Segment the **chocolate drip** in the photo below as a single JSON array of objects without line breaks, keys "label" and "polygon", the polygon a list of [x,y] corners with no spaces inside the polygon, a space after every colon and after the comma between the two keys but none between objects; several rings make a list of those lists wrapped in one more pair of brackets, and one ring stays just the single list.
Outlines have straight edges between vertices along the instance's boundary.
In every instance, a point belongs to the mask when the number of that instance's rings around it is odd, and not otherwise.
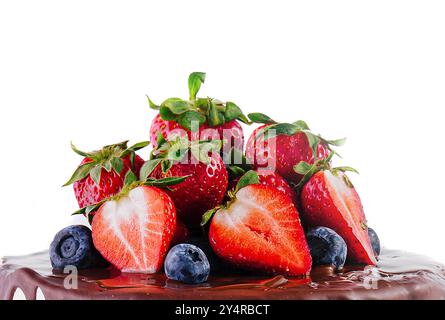
[{"label": "chocolate drip", "polygon": [[125,274],[113,269],[78,270],[78,289],[65,289],[64,284],[67,274],[51,269],[47,251],[23,257],[8,257],[3,259],[0,269],[0,299],[12,299],[16,289],[20,287],[28,300],[36,299],[37,288],[41,289],[46,299],[179,299],[183,300],[198,299],[369,299],[445,299],[445,267],[423,256],[392,250],[383,250],[377,267],[360,267],[348,266],[340,272],[336,272],[332,267],[317,267],[312,270],[310,277],[302,278],[242,276],[238,275],[228,276],[212,276],[207,283],[199,285],[188,285],[166,279],[164,274],[147,275],[143,274]]}]

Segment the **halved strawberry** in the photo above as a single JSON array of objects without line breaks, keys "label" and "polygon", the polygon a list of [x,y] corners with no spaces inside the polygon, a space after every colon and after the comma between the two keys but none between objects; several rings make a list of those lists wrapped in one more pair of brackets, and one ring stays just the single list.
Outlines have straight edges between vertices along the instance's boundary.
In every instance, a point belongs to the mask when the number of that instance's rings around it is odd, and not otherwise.
[{"label": "halved strawberry", "polygon": [[344,239],[347,244],[348,250],[348,260],[354,263],[371,265],[375,265],[376,261],[369,237],[364,210],[359,196],[355,189],[341,168],[337,169],[328,170],[322,170],[317,172],[306,182],[301,191],[300,201],[302,210],[301,217],[305,224],[309,227],[323,226],[333,229]]},{"label": "halved strawberry", "polygon": [[209,231],[209,241],[216,254],[224,260],[242,268],[268,274],[283,274],[291,276],[306,276],[311,270],[311,257],[303,229],[300,223],[299,215],[296,208],[288,196],[274,188],[256,184],[251,184],[240,189],[228,205],[220,208],[214,214]]},{"label": "halved strawberry", "polygon": [[120,270],[127,272],[154,273],[160,270],[176,229],[176,213],[173,202],[165,192],[155,187],[145,186],[140,186],[133,189],[126,195],[122,196],[115,200],[105,202],[99,209],[95,215],[92,224],[92,233],[94,245],[107,260]]}]

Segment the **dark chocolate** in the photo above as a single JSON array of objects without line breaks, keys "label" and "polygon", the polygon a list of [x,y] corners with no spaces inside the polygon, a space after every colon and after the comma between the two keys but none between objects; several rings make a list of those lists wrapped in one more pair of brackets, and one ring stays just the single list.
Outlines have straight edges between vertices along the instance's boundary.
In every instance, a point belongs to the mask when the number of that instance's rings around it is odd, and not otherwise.
[{"label": "dark chocolate", "polygon": [[37,287],[41,289],[46,299],[164,299],[187,300],[202,299],[206,300],[217,299],[288,299],[292,300],[305,299],[445,299],[445,267],[423,256],[392,250],[383,250],[377,267],[356,267],[348,266],[339,273],[330,267],[317,267],[312,270],[310,278],[290,278],[282,276],[269,277],[247,276],[211,276],[208,282],[200,285],[188,285],[166,279],[165,275],[161,273],[152,275],[142,274],[125,274],[111,268],[94,270],[78,270],[78,289],[65,289],[64,284],[67,275],[60,271],[52,270],[47,252],[19,257],[5,257],[0,268],[0,299],[12,299],[16,288],[20,288],[28,299],[35,299]]}]

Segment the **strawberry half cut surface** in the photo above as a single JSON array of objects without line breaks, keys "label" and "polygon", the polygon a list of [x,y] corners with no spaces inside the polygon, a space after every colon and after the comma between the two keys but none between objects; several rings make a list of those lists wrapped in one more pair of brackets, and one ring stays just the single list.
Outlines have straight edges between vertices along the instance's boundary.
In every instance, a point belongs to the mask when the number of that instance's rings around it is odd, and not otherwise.
[{"label": "strawberry half cut surface", "polygon": [[92,222],[92,233],[94,245],[103,256],[116,267],[124,272],[154,273],[160,270],[176,229],[176,213],[173,202],[167,194],[159,188],[147,186],[140,186],[131,190],[128,194],[113,200],[105,202],[96,213]]},{"label": "strawberry half cut surface", "polygon": [[311,257],[297,210],[289,197],[282,192],[274,188],[257,184],[250,184],[237,191],[235,197],[225,206],[218,209],[214,215],[210,225],[209,234],[210,243],[216,254],[224,260],[241,268],[267,274],[284,274],[290,276],[306,276],[311,270]]},{"label": "strawberry half cut surface", "polygon": [[376,260],[368,234],[368,229],[362,204],[358,194],[348,178],[343,172],[337,171],[323,170],[314,174],[303,187],[301,191],[301,197],[302,219],[308,227],[315,227],[322,226],[330,228],[337,232],[346,242],[348,249],[348,260],[352,263],[371,265],[376,265]]}]

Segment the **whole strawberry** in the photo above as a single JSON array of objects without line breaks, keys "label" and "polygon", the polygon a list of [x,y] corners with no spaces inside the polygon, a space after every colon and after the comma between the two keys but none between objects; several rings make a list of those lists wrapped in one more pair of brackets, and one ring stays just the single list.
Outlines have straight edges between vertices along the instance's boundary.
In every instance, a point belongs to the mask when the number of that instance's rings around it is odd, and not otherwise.
[{"label": "whole strawberry", "polygon": [[228,184],[228,174],[218,150],[221,144],[220,141],[201,142],[197,141],[190,141],[185,137],[177,137],[171,141],[164,141],[160,135],[158,147],[153,153],[152,159],[146,162],[141,170],[141,180],[148,176],[155,178],[164,178],[174,176],[189,176],[184,182],[170,187],[167,192],[174,201],[179,219],[189,227],[191,232],[200,231],[199,224],[204,213],[208,210],[218,205],[223,201]]},{"label": "whole strawberry", "polygon": [[64,186],[73,184],[74,192],[80,208],[84,208],[96,204],[104,199],[114,195],[120,192],[124,184],[125,177],[130,170],[136,175],[139,175],[140,168],[145,161],[134,152],[148,145],[148,142],[142,142],[128,148],[127,143],[128,141],[106,146],[99,151],[87,152],[81,151],[72,145],[73,151],[84,157],[79,166],[75,171],[69,180]]},{"label": "whole strawberry", "polygon": [[303,161],[312,165],[318,159],[326,158],[329,154],[331,145],[337,146],[343,144],[344,140],[329,141],[311,133],[307,124],[303,121],[297,121],[293,123],[278,123],[263,114],[257,113],[249,114],[249,118],[254,122],[265,123],[264,125],[256,129],[249,138],[246,147],[246,158],[253,164],[254,168],[267,168],[271,170],[276,171],[288,181],[297,185],[303,176],[293,170],[294,166]]},{"label": "whole strawberry", "polygon": [[158,134],[161,133],[164,139],[168,139],[171,134],[188,135],[189,140],[220,140],[225,141],[222,150],[225,154],[233,147],[243,150],[244,137],[242,128],[238,121],[249,123],[249,121],[235,103],[231,102],[224,103],[218,100],[210,98],[198,98],[196,97],[201,85],[205,80],[205,73],[195,72],[189,75],[188,83],[190,96],[188,100],[183,100],[179,98],[169,98],[159,105],[154,104],[149,98],[148,100],[151,108],[159,111],[159,113],[152,122],[150,130],[150,136],[151,142],[155,148],[158,147],[157,142]]},{"label": "whole strawberry", "polygon": [[[288,196],[295,204],[297,199],[294,191],[286,181],[285,179],[275,172],[264,170],[257,170],[255,171],[258,176],[259,184],[262,185],[274,188]],[[239,181],[240,177],[230,180],[228,190],[232,190],[236,188],[236,186]]]}]

